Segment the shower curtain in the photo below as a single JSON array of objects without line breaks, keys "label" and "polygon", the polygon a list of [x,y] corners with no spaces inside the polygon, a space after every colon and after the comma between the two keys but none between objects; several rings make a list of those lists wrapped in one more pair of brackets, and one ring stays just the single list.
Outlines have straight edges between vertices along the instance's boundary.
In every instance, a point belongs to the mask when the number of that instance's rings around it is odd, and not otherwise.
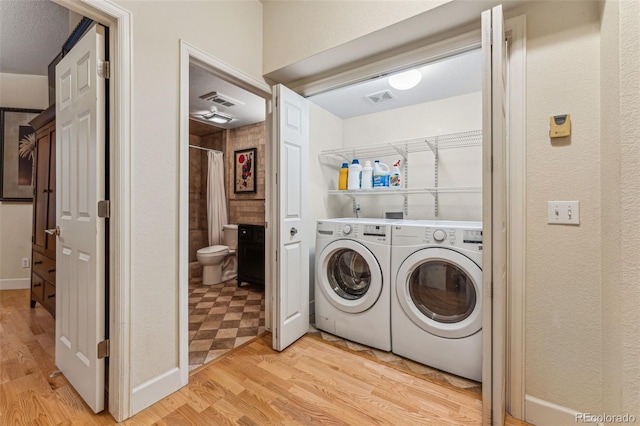
[{"label": "shower curtain", "polygon": [[226,200],[224,182],[224,166],[223,153],[216,151],[210,151],[207,153],[208,159],[207,192],[208,238],[209,236],[209,246],[224,244],[222,237],[223,235],[223,225],[227,225],[227,215]]}]

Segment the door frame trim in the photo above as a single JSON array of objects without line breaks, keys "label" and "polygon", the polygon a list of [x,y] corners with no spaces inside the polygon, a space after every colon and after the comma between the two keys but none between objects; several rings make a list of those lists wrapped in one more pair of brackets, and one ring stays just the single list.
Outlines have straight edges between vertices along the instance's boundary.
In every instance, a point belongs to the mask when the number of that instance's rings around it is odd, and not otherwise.
[{"label": "door frame trim", "polygon": [[131,126],[132,41],[133,25],[131,14],[128,10],[114,4],[100,0],[54,0],[59,5],[89,18],[109,28],[109,43],[112,67],[109,91],[110,100],[110,153],[112,159],[109,171],[112,203],[109,240],[110,244],[109,263],[110,279],[108,284],[110,295],[109,318],[110,342],[111,350],[109,360],[109,411],[116,421],[121,421],[131,416],[131,379],[130,375],[131,355],[131,224]]},{"label": "door frame trim", "polygon": [[[188,305],[189,223],[189,83],[189,67],[192,63],[226,81],[265,99],[265,103],[269,108],[272,95],[270,86],[215,57],[210,55],[182,38],[180,44],[179,139],[179,176],[178,239],[179,243],[178,256],[178,328],[180,380],[183,386],[188,383],[189,371],[188,364],[189,356],[188,331],[189,309]],[[270,295],[272,291],[271,285],[265,285],[265,328],[270,329],[272,314],[272,305]],[[265,209],[267,227],[265,234],[267,253],[272,230],[268,226],[269,220],[269,186],[266,185],[265,201],[267,205]],[[268,130],[266,129],[265,154],[268,159],[272,148],[270,142]],[[272,267],[271,262],[265,261],[265,278],[270,276]],[[269,117],[264,118],[268,121]]]},{"label": "door frame trim", "polygon": [[508,249],[507,278],[508,287],[507,292],[507,376],[506,409],[514,418],[525,420],[525,327],[526,305],[525,301],[526,263],[526,15],[520,15],[505,20],[505,31],[510,42],[507,60],[509,69],[508,76],[508,95],[509,115],[508,119],[507,180],[507,245]]}]

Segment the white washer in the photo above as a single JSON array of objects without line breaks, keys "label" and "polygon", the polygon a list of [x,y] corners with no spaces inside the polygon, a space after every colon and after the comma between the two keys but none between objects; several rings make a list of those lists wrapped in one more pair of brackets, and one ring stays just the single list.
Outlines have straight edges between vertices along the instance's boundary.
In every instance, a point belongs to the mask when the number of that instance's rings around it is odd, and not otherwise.
[{"label": "white washer", "polygon": [[390,308],[391,287],[390,282],[391,225],[399,220],[383,219],[344,218],[321,220],[317,222],[316,245],[315,316],[317,328],[355,342],[386,351],[391,351]]},{"label": "white washer", "polygon": [[416,221],[406,221],[393,226],[391,275],[394,283],[391,300],[392,338],[392,351],[397,354],[435,368],[477,381],[482,380],[482,222]]}]

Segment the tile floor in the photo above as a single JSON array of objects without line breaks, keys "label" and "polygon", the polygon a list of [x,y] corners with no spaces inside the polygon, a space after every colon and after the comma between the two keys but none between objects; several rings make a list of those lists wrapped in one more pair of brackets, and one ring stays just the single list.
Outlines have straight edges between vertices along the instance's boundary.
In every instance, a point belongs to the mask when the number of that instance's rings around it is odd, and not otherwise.
[{"label": "tile floor", "polygon": [[[190,371],[217,358],[228,351],[265,332],[265,315],[264,286],[245,283],[239,288],[234,280],[211,286],[201,285],[201,278],[192,278],[189,287],[189,367]],[[382,362],[430,379],[434,379],[481,395],[482,384],[432,368],[388,352],[382,351],[353,342],[311,327],[309,333],[326,341],[366,355]]]},{"label": "tile floor", "polygon": [[221,355],[264,332],[265,319],[264,286],[244,283],[241,287],[237,286],[236,280],[231,280],[225,283],[210,286],[201,284],[201,278],[194,278],[190,280],[189,289],[189,367],[190,371],[217,358]]},{"label": "tile floor", "polygon": [[482,396],[482,387],[480,383],[445,372],[413,361],[394,354],[376,349],[343,339],[339,337],[312,327],[308,333],[321,338],[336,345],[344,347],[356,352],[365,354],[383,363],[395,366],[403,370],[434,380],[440,381],[455,387],[467,390]]}]

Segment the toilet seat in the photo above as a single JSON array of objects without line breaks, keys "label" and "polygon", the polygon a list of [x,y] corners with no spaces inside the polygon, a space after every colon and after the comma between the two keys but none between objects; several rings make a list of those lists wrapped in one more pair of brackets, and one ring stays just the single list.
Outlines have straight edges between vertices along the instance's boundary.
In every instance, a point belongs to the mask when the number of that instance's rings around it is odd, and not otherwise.
[{"label": "toilet seat", "polygon": [[214,245],[213,246],[205,247],[198,250],[197,253],[204,255],[210,254],[214,254],[229,253],[230,251],[227,245]]}]

